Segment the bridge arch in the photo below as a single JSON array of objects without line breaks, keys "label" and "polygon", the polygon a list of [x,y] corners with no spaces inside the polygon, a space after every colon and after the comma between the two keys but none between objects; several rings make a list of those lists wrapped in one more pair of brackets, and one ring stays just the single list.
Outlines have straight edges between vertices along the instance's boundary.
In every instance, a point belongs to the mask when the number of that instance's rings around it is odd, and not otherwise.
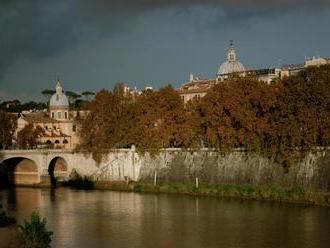
[{"label": "bridge arch", "polygon": [[5,159],[0,163],[2,163],[1,168],[1,179],[3,184],[12,185],[26,185],[39,184],[40,180],[37,163],[33,160],[29,158],[23,157],[13,157]]},{"label": "bridge arch", "polygon": [[63,182],[68,176],[68,166],[67,162],[63,157],[59,156],[55,156],[50,160],[48,168],[48,172],[50,176],[52,185],[56,184],[56,182]]}]

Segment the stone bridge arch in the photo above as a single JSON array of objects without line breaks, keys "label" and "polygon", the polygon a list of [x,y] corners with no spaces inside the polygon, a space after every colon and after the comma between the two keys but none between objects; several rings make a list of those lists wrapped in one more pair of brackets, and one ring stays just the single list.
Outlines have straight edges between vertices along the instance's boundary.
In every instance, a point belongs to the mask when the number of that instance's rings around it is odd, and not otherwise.
[{"label": "stone bridge arch", "polygon": [[69,171],[68,160],[63,157],[65,156],[54,155],[49,159],[48,170],[48,174],[49,174],[52,185],[56,185],[56,181],[59,182],[63,182],[69,175]]},{"label": "stone bridge arch", "polygon": [[3,184],[12,185],[31,185],[40,183],[39,171],[39,167],[37,163],[33,159],[23,156],[9,156],[11,157],[1,159],[1,178]]}]

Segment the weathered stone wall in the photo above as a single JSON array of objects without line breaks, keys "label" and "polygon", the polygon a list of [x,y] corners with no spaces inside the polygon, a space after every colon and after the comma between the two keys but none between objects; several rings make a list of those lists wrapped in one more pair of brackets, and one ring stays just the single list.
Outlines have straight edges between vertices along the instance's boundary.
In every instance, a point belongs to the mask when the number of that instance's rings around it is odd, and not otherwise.
[{"label": "weathered stone wall", "polygon": [[197,176],[200,182],[215,183],[248,183],[257,185],[268,184],[275,184],[281,186],[302,186],[315,189],[330,190],[330,150],[310,154],[301,161],[293,165],[289,169],[285,169],[280,164],[274,163],[263,157],[238,151],[225,155],[219,154],[218,152],[205,150],[199,151],[181,151],[168,149],[153,157],[147,154],[140,157],[140,167],[139,181],[152,181],[156,170],[158,181],[177,182],[193,182]]}]

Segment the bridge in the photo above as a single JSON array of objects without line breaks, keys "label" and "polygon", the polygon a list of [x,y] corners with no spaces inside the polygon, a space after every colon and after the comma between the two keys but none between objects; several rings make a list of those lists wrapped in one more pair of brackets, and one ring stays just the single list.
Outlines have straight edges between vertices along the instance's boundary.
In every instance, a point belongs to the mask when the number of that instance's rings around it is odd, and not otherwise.
[{"label": "bridge", "polygon": [[49,185],[56,180],[61,181],[66,180],[74,169],[79,174],[83,176],[90,176],[96,180],[119,181],[123,181],[128,179],[132,180],[136,180],[139,173],[139,169],[137,165],[138,156],[133,149],[121,149],[110,151],[99,165],[92,157],[92,154],[76,152],[72,150],[49,149],[45,150],[0,150],[0,169],[7,171],[9,181],[18,185]]}]

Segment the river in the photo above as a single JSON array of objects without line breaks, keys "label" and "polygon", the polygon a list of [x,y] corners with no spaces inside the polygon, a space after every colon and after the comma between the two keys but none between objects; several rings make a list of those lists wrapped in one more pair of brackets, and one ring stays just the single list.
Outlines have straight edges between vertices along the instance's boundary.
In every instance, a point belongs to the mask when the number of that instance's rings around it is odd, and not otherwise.
[{"label": "river", "polygon": [[17,218],[18,223],[22,223],[24,219],[28,218],[32,211],[38,211],[42,216],[47,217],[48,226],[54,233],[52,247],[186,247],[293,247],[330,247],[330,209],[318,207],[307,207],[265,202],[244,201],[206,197],[196,197],[181,195],[153,194],[145,194],[105,191],[78,191],[65,188],[55,189],[17,188],[9,190],[0,190],[0,200],[10,215]]}]

